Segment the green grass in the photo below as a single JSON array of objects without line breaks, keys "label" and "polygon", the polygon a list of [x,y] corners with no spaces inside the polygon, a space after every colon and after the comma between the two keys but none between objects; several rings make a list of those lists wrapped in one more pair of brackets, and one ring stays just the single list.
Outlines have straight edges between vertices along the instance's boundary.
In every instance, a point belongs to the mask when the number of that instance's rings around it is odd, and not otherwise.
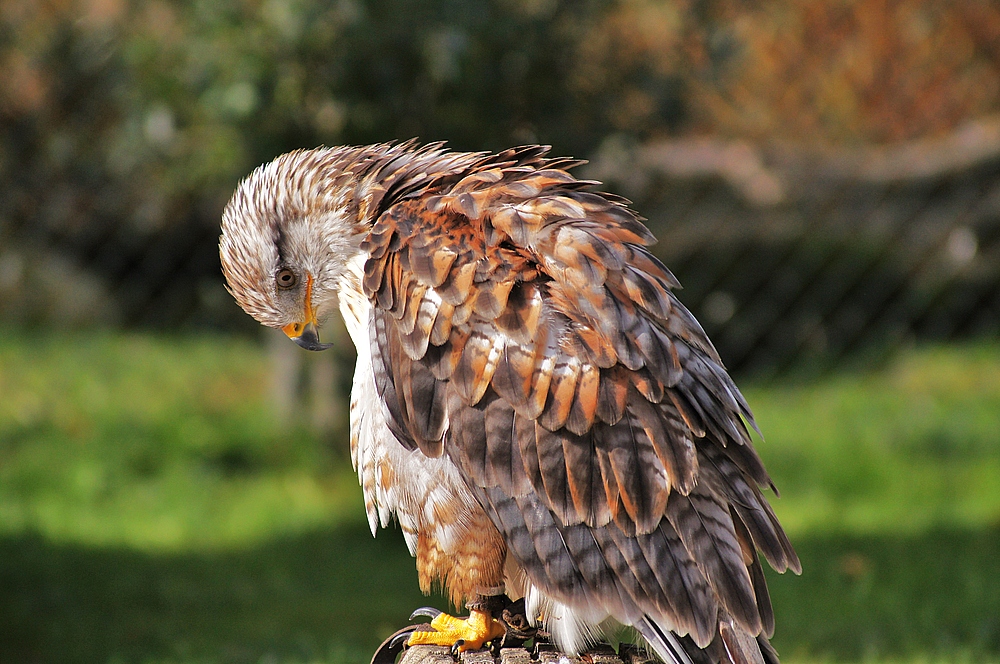
[{"label": "green grass", "polygon": [[[267,359],[259,345],[233,338],[87,334],[30,338],[0,333],[0,662],[364,662],[382,637],[404,623],[410,610],[426,602],[445,607],[442,598],[421,598],[412,563],[396,531],[383,531],[373,541],[364,522],[360,493],[346,458],[346,440],[322,441],[308,431],[282,426],[267,407]],[[770,575],[779,628],[774,641],[787,662],[865,661],[924,662],[999,660],[1000,639],[1000,346],[975,346],[916,350],[871,373],[845,373],[812,383],[746,387],[766,439],[759,447],[783,495],[775,504],[801,555],[805,572],[801,577]]]},{"label": "green grass", "polygon": [[789,532],[797,535],[838,531],[859,534],[914,534],[940,527],[984,527],[1000,525],[1000,347],[981,345],[958,348],[934,348],[908,353],[889,366],[874,372],[836,375],[818,383],[745,389],[767,441],[757,445],[783,496],[773,504]]},{"label": "green grass", "polygon": [[142,549],[185,550],[250,544],[285,534],[362,518],[360,503],[349,469],[305,429],[285,429],[266,406],[268,364],[260,348],[242,339],[83,335],[50,337],[30,342],[10,337],[0,340],[0,521],[0,533],[36,532],[54,540],[99,545],[126,545]]}]

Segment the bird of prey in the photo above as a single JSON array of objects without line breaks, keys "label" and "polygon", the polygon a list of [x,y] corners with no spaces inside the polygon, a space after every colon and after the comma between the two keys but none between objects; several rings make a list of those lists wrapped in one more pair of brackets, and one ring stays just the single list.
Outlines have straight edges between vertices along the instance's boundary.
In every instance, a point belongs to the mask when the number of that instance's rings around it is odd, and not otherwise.
[{"label": "bird of prey", "polygon": [[582,161],[548,157],[548,148],[533,145],[494,153],[467,153],[409,143],[294,151],[258,168],[241,183],[224,211],[219,252],[229,289],[244,310],[265,325],[280,329],[306,350],[322,350],[317,324],[339,307],[358,353],[351,402],[351,449],[373,534],[396,518],[415,561],[422,590],[439,582],[455,604],[470,600],[468,620],[441,614],[408,641],[477,648],[504,631],[489,608],[491,597],[524,598],[529,619],[540,620],[563,649],[577,652],[611,625],[632,626],[663,660],[677,664],[778,662],[768,641],[775,624],[758,551],[776,571],[800,570],[799,560],[761,491],[774,486],[751,443],[748,427],[756,428],[751,411],[698,322],[672,292],[679,283],[648,248],[655,239],[626,201],[568,173]]}]

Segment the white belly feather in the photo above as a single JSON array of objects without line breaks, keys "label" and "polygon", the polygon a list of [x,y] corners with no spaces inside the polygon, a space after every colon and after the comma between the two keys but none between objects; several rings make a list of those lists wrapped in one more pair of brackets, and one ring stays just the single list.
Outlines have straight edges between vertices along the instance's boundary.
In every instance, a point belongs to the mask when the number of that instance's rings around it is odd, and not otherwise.
[{"label": "white belly feather", "polygon": [[478,504],[460,476],[457,469],[446,457],[431,458],[416,449],[407,451],[388,429],[384,408],[375,388],[367,326],[372,305],[359,289],[365,256],[360,255],[350,262],[341,283],[340,308],[358,354],[353,382],[350,413],[352,462],[358,473],[363,492],[368,521],[374,536],[378,526],[386,527],[395,514],[411,554],[416,554],[418,532],[432,530],[439,545],[446,551],[451,549],[455,539],[468,523],[442,523],[434,512],[435,506],[457,503],[478,509]]}]

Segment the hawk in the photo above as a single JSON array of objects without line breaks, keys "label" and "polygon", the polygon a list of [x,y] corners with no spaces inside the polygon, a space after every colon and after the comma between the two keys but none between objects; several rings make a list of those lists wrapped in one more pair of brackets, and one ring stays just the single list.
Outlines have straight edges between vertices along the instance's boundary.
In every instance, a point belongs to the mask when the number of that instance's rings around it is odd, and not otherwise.
[{"label": "hawk", "polygon": [[468,620],[441,614],[408,641],[476,648],[504,631],[487,607],[491,597],[524,598],[530,620],[541,620],[561,648],[577,652],[611,625],[632,626],[662,659],[676,664],[778,662],[768,641],[775,623],[758,552],[778,571],[800,571],[800,562],[762,492],[774,486],[751,443],[752,413],[700,325],[673,293],[678,281],[647,248],[655,239],[627,202],[568,172],[583,161],[548,157],[548,147],[525,146],[494,153],[449,151],[440,144],[407,143],[294,151],[258,168],[241,183],[223,213],[220,253],[228,288],[243,309],[264,325],[279,328],[303,348],[322,351],[317,324],[339,308],[358,353],[351,400],[351,451],[372,532],[396,518],[415,561],[422,591],[439,582],[455,604],[470,600]]}]

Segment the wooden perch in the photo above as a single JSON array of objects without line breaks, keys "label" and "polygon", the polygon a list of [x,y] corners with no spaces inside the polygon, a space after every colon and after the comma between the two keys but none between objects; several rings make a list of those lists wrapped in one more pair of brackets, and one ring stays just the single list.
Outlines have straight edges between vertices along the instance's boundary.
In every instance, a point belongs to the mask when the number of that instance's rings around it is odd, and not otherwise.
[{"label": "wooden perch", "polygon": [[653,664],[657,660],[634,645],[622,643],[619,654],[610,646],[603,643],[593,646],[580,655],[570,655],[561,651],[552,644],[540,643],[532,650],[521,647],[500,649],[496,656],[490,649],[462,652],[457,659],[451,655],[449,648],[437,646],[414,646],[407,649],[398,664],[455,664],[456,660],[460,664]]}]

